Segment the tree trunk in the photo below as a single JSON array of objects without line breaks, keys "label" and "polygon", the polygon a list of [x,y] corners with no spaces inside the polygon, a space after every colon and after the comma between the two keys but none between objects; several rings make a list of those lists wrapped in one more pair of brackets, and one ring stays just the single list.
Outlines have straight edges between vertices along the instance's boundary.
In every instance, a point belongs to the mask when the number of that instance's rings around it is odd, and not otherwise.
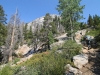
[{"label": "tree trunk", "polygon": [[70,21],[71,29],[71,39],[74,40],[73,31],[73,27],[71,18],[70,17]]},{"label": "tree trunk", "polygon": [[[8,59],[8,61],[12,61],[12,50],[14,39],[15,28],[16,20],[16,15],[15,13],[15,18],[13,28],[11,40],[11,44],[9,49],[10,51]],[[16,11],[16,13],[17,13],[17,12]]]},{"label": "tree trunk", "polygon": [[14,40],[14,36],[15,28],[14,30],[15,25],[14,24],[13,28],[11,40],[11,44],[9,49],[10,51],[8,60],[11,61],[12,61],[12,48]]}]

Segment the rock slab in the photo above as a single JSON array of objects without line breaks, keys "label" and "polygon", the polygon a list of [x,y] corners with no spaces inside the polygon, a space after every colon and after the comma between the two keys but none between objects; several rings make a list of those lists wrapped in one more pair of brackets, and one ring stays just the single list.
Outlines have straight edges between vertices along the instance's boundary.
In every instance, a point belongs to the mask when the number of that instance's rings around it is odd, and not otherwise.
[{"label": "rock slab", "polygon": [[77,55],[73,57],[73,61],[75,66],[80,69],[86,64],[88,63],[88,56],[84,54],[79,54],[81,55]]}]

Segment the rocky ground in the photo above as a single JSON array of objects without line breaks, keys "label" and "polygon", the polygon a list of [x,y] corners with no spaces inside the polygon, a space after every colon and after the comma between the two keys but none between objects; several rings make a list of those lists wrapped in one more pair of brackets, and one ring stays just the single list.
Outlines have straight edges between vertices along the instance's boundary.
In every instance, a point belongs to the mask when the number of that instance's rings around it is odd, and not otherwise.
[{"label": "rocky ground", "polygon": [[[99,53],[95,51],[99,50],[97,49],[90,48],[92,49],[88,50],[87,47],[83,46],[81,53],[87,55],[89,59],[87,60],[89,60],[87,64],[86,64],[80,69],[79,69],[82,73],[82,75],[100,75],[100,71],[99,73],[100,69],[100,67],[99,68],[98,65],[100,66],[99,64],[100,63],[97,59],[96,53]],[[66,33],[62,34],[61,36],[59,36],[55,38],[59,40],[59,41],[55,43],[54,43],[50,46],[57,45],[62,45],[60,44],[65,43],[63,42],[67,40],[67,36],[65,35],[68,33]],[[75,39],[78,44],[81,44],[80,39],[83,38],[81,37],[85,35],[86,31],[87,30],[84,30],[76,32],[76,36]],[[21,58],[19,62],[16,63],[19,64],[26,61],[32,57],[34,55],[29,55],[28,57],[22,58]],[[81,32],[82,34],[83,35],[80,34]],[[16,64],[12,65],[15,66],[15,65]]]},{"label": "rocky ground", "polygon": [[[100,61],[97,59],[100,59],[100,58],[98,58],[97,54],[98,56],[98,52],[100,52],[100,50],[98,49],[90,48],[92,49],[88,50],[87,47],[83,46],[81,53],[87,55],[88,57],[88,63],[82,66],[83,67],[79,69],[82,73],[82,75],[100,75],[100,63],[99,65]],[[81,44],[80,39],[83,38],[81,37],[85,35],[86,31],[87,30],[84,30],[76,32],[76,34],[75,41],[79,44]],[[52,46],[55,45],[59,45],[63,43],[65,43],[63,42],[67,40],[67,36],[65,35],[68,33],[66,33],[60,36],[56,37],[59,41],[55,43],[52,44]],[[26,61],[32,57],[34,55],[30,55],[27,57],[21,58],[20,61],[15,64],[11,65],[14,66],[21,63]],[[80,34],[82,31],[82,35]],[[28,49],[29,51],[29,48]]]},{"label": "rocky ground", "polygon": [[[64,42],[67,38],[66,34],[68,33],[65,33],[61,35],[55,38],[59,40],[59,41],[52,44],[51,46],[60,45],[63,43],[64,43]],[[22,55],[26,54],[31,48],[29,48],[29,47],[25,45],[21,47],[16,51],[17,55],[18,53],[22,53]],[[28,56],[23,58],[20,58],[20,61],[16,62],[18,63],[11,65],[13,66],[17,65],[28,60],[29,59],[34,55],[32,54]]]},{"label": "rocky ground", "polygon": [[[83,46],[82,51],[82,53],[87,55],[88,57],[88,63],[81,68],[80,71],[82,71],[83,74],[81,75],[100,75],[100,63],[99,65],[100,61],[97,59],[100,59],[100,58],[98,58],[97,54],[98,54],[97,50],[98,51],[100,50],[98,49],[91,48],[89,51],[87,47]],[[79,31],[76,33],[77,35],[75,39],[78,44],[81,44],[80,40],[82,36],[85,34],[86,30],[82,30],[84,31]],[[83,35],[81,35],[80,32],[83,32]]]}]

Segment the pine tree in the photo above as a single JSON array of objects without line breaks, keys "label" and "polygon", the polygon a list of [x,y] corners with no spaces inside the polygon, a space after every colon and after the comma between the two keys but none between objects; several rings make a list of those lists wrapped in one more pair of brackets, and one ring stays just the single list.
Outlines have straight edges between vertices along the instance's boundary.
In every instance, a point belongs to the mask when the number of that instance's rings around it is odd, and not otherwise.
[{"label": "pine tree", "polygon": [[89,27],[92,27],[93,26],[93,22],[94,22],[92,17],[89,13],[88,21],[87,22]]},{"label": "pine tree", "polygon": [[100,23],[100,17],[98,15],[94,15],[96,16],[93,16],[94,24],[93,23],[94,28],[97,28]]},{"label": "pine tree", "polygon": [[28,32],[27,27],[27,22],[24,27],[24,38],[26,41],[28,37],[27,34],[27,30]]},{"label": "pine tree", "polygon": [[54,26],[52,27],[53,29],[56,28],[55,31],[55,33],[60,33],[60,18],[58,16],[54,16],[56,17],[53,19],[53,23],[55,24],[51,24]]},{"label": "pine tree", "polygon": [[6,16],[7,16],[4,11],[3,7],[0,5],[0,23],[6,23]]},{"label": "pine tree", "polygon": [[28,35],[27,33],[29,39],[32,39],[33,37],[32,26],[30,26],[30,30],[28,31]]},{"label": "pine tree", "polygon": [[[80,5],[81,0],[59,0],[59,3],[57,7],[58,12],[61,14],[62,22],[62,23],[65,27],[66,31],[68,31],[70,32],[69,33],[71,36],[72,41],[74,38],[74,34],[77,23],[77,21],[79,21],[82,17],[81,13],[82,14],[83,13],[82,9],[85,7]],[[68,32],[67,32],[67,33],[68,33]]]},{"label": "pine tree", "polygon": [[[52,22],[52,18],[49,13],[47,13],[44,18],[44,21],[43,25],[44,23],[43,28],[41,31],[42,31],[42,41],[46,43],[48,47],[49,50],[50,48],[50,44],[48,36],[49,31],[52,31],[52,25],[49,24]],[[46,47],[46,46],[45,45],[45,47]]]},{"label": "pine tree", "polygon": [[54,41],[54,37],[52,31],[49,31],[48,36],[50,46]]},{"label": "pine tree", "polygon": [[4,45],[5,43],[6,38],[7,34],[7,28],[4,24],[0,23],[0,46]]},{"label": "pine tree", "polygon": [[5,40],[7,35],[7,27],[5,26],[6,20],[6,15],[2,6],[0,4],[0,46],[5,44]]},{"label": "pine tree", "polygon": [[51,29],[51,30],[54,35],[57,34],[57,25],[56,27],[55,22],[51,22],[50,24],[52,28]]}]

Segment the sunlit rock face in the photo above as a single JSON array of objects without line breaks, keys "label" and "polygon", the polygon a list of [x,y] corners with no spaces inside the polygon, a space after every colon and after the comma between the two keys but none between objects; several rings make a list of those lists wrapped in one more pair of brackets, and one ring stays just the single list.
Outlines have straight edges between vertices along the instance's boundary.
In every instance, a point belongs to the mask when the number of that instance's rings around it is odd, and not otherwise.
[{"label": "sunlit rock face", "polygon": [[[36,19],[31,22],[27,23],[28,24],[28,28],[29,30],[31,25],[32,27],[32,31],[34,32],[38,27],[39,31],[41,29],[43,25],[44,19],[45,16],[43,16],[41,17]],[[49,15],[53,18],[51,19],[55,18],[55,16],[59,17],[61,16],[54,14]]]}]

